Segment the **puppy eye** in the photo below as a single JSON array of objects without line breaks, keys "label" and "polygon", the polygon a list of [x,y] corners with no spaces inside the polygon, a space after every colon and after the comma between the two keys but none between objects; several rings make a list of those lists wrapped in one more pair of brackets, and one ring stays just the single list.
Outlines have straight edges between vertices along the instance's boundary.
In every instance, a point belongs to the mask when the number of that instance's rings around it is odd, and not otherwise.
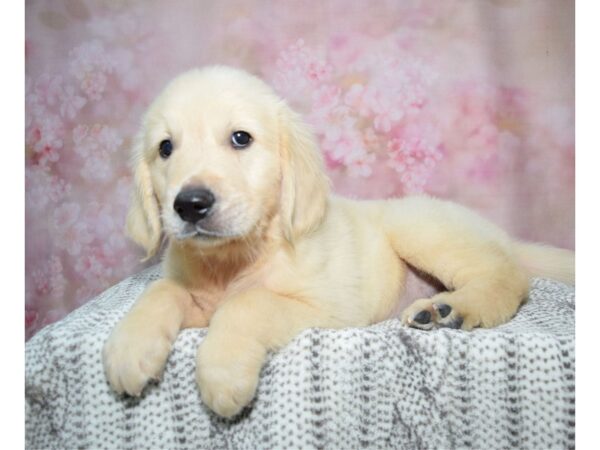
[{"label": "puppy eye", "polygon": [[251,144],[252,140],[252,136],[248,133],[244,131],[235,131],[231,136],[231,142],[232,146],[236,149],[242,149],[247,147]]},{"label": "puppy eye", "polygon": [[172,140],[166,139],[162,141],[161,140],[159,147],[159,152],[160,156],[164,159],[168,158],[171,155],[173,148]]}]

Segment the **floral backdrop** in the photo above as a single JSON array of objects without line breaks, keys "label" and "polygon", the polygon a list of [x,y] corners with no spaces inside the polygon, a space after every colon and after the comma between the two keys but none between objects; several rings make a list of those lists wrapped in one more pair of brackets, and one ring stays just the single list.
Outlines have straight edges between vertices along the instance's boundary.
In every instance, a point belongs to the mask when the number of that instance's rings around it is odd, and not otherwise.
[{"label": "floral backdrop", "polygon": [[146,106],[168,80],[188,68],[216,63],[238,66],[262,76],[314,126],[336,191],[357,198],[387,197],[424,192],[465,203],[521,239],[537,240],[569,248],[574,247],[574,2],[565,0],[389,0],[243,1],[27,0],[26,5],[26,127],[25,131],[26,197],[26,284],[25,323],[27,339],[43,326],[57,320],[108,287],[140,269],[142,252],[129,243],[123,232],[131,182],[128,166],[130,142]]}]

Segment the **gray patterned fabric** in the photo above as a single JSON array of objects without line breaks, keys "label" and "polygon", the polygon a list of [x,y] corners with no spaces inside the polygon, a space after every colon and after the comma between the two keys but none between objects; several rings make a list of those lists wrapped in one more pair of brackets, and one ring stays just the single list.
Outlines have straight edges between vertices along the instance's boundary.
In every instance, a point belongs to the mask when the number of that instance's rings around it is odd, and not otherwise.
[{"label": "gray patterned fabric", "polygon": [[530,300],[511,322],[495,329],[469,332],[445,329],[427,332],[406,328],[394,319],[365,328],[337,330],[306,330],[285,348],[270,357],[262,372],[257,398],[238,418],[230,421],[215,416],[201,402],[194,378],[196,348],[206,334],[206,329],[183,330],[175,344],[162,381],[147,388],[140,399],[121,398],[112,393],[104,377],[101,362],[101,347],[116,322],[125,314],[147,283],[160,275],[156,266],[118,284],[56,324],[44,328],[26,344],[26,447],[32,449],[100,448],[157,449],[225,448],[254,449],[314,448],[345,449],[364,447],[401,449],[506,448],[559,449],[574,448],[575,387],[574,334],[574,289],[542,278],[533,282]]}]

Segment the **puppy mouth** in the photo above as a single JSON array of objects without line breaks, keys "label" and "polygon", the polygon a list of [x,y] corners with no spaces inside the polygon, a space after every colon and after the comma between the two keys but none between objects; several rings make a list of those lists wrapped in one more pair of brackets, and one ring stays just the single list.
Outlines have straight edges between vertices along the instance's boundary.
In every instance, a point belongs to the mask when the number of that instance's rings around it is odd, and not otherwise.
[{"label": "puppy mouth", "polygon": [[176,235],[175,238],[179,240],[191,239],[206,240],[218,240],[231,239],[239,236],[235,235],[237,234],[222,232],[214,231],[205,229],[197,225],[185,227],[189,229],[184,230]]},{"label": "puppy mouth", "polygon": [[164,230],[167,236],[178,241],[187,241],[200,243],[205,243],[211,246],[219,245],[228,241],[236,239],[243,238],[247,233],[246,227],[242,226],[236,218],[230,214],[226,215],[221,212],[210,210],[205,217],[195,222],[187,222],[182,220],[180,216],[172,212],[163,214],[163,218]]}]

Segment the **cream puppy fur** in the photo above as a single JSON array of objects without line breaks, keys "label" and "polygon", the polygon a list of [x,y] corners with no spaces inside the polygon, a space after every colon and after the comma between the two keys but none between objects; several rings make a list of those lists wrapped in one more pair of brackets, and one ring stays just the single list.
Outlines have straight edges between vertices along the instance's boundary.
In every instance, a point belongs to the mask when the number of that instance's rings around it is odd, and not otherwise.
[{"label": "cream puppy fur", "polygon": [[130,236],[152,256],[158,251],[163,235],[169,240],[163,263],[164,278],[151,284],[126,316],[117,325],[103,348],[103,362],[109,383],[118,392],[139,395],[148,381],[160,377],[177,332],[186,327],[210,327],[198,350],[196,376],[203,402],[220,416],[232,417],[253,399],[266,353],[282,347],[303,330],[314,326],[335,328],[365,326],[389,317],[404,290],[409,265],[437,278],[448,291],[414,301],[401,315],[404,324],[422,329],[492,327],[510,320],[527,294],[529,278],[536,275],[574,282],[573,252],[514,241],[492,224],[460,205],[423,196],[381,201],[351,201],[330,194],[319,150],[308,127],[266,84],[245,72],[221,66],[189,71],[171,82],[148,110],[134,148],[135,190],[127,224]]}]

